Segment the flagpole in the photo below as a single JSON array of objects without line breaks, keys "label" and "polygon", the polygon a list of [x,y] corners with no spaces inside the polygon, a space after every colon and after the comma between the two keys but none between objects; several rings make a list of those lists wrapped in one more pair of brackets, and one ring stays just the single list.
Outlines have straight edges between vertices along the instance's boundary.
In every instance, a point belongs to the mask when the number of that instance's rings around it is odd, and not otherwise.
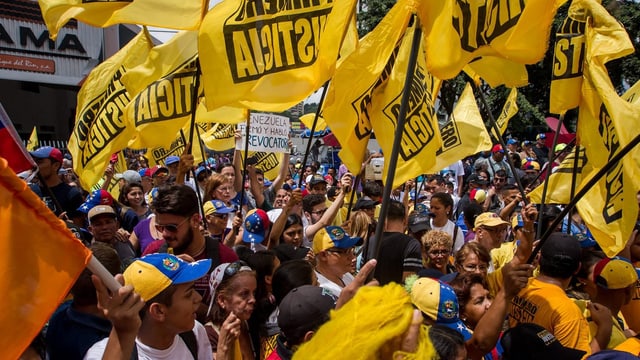
[{"label": "flagpole", "polygon": [[[192,98],[191,110],[190,129],[190,133],[188,142],[184,144],[193,144],[193,135],[195,126],[196,112],[198,104],[199,94],[199,88],[201,69],[199,61],[199,58],[196,59],[196,64],[193,95]],[[186,174],[186,180],[189,181],[191,171]],[[188,147],[187,155],[192,153],[191,147]],[[184,141],[184,135],[181,129],[181,133]],[[193,171],[194,177],[195,179],[195,171]],[[197,189],[197,180],[195,186]],[[206,229],[206,223],[205,226]]]},{"label": "flagpole", "polygon": [[[576,185],[577,172],[577,168],[579,163],[580,154],[579,147],[580,146],[576,145],[574,151],[574,160],[572,172],[572,176],[570,194],[570,200],[574,197]],[[568,216],[567,233],[567,234],[571,234],[571,230],[572,222],[571,216]]]},{"label": "flagpole", "polygon": [[[540,170],[537,175],[531,182],[532,184],[536,182],[542,174],[542,173]],[[576,138],[574,137],[567,145],[567,147],[574,146],[575,142],[576,142]],[[557,158],[559,154],[554,154],[553,160],[551,161],[555,161]]]},{"label": "flagpole", "polygon": [[373,258],[378,258],[384,227],[385,221],[388,211],[391,197],[393,181],[395,174],[402,136],[403,134],[409,97],[409,90],[414,76],[422,33],[420,24],[419,17],[414,14],[413,19],[415,26],[411,47],[411,52],[409,58],[397,122],[394,135],[394,139],[387,170],[387,175],[383,192],[383,199],[375,232]]},{"label": "flagpole", "polygon": [[[542,196],[539,212],[538,219],[538,224],[541,225],[544,214],[546,198],[549,183],[549,179],[551,175],[552,162],[555,157],[555,147],[557,143],[559,137],[559,133],[564,119],[564,114],[561,114],[558,123],[556,127],[556,131],[554,135],[552,146],[549,150],[548,162],[547,163],[545,180],[543,185]],[[538,226],[536,233],[536,238],[540,238],[542,226]]]},{"label": "flagpole", "polygon": [[360,182],[361,174],[362,172],[356,176],[352,188],[347,209],[346,220],[349,220],[351,213],[353,202],[355,197],[356,189],[357,189]]},{"label": "flagpole", "polygon": [[515,170],[515,166],[512,159],[507,152],[507,148],[505,142],[500,134],[500,130],[498,127],[494,117],[483,93],[475,83],[472,78],[470,83],[474,90],[478,95],[488,115],[489,122],[491,127],[496,134],[498,134],[497,139],[500,144],[501,145],[509,166],[512,174],[517,185],[523,201],[526,205],[528,202],[524,188]]},{"label": "flagpole", "polygon": [[251,111],[248,108],[247,115],[245,133],[245,145],[242,164],[243,168],[241,172],[241,191],[239,201],[239,209],[241,215],[242,213],[242,208],[244,200],[245,190],[245,178],[247,166],[247,160],[249,148],[250,123]]},{"label": "flagpole", "polygon": [[89,263],[87,264],[87,268],[102,281],[105,286],[112,292],[117,292],[122,286],[97,258],[92,254]]},{"label": "flagpole", "polygon": [[[557,226],[561,223],[563,219],[569,212],[590,189],[612,168],[636,146],[640,143],[640,134],[634,137],[631,142],[625,146],[614,156],[592,177],[581,188],[570,201],[564,209],[558,214],[542,236],[539,242],[528,259],[526,263],[532,263],[538,253],[546,240],[555,230]],[[538,225],[540,228],[541,224]]]},{"label": "flagpole", "polygon": [[[205,230],[208,228],[206,220],[204,216],[205,212],[204,211],[202,196],[201,196],[197,179],[193,166],[187,173],[187,182],[189,179],[189,175],[193,173],[194,185],[194,190],[195,190],[199,206],[201,213],[203,216],[201,219],[203,226]],[[190,154],[192,145],[191,143],[186,143],[186,139],[184,133],[182,129],[180,129],[180,135],[187,151],[183,154]]]},{"label": "flagpole", "polygon": [[306,148],[303,159],[302,166],[303,166],[301,174],[298,181],[298,188],[302,187],[303,176],[306,166],[313,138],[317,123],[324,101],[330,81],[331,80],[327,80],[323,86],[323,91],[322,91],[318,106],[314,117],[314,121],[313,121],[309,139]]}]

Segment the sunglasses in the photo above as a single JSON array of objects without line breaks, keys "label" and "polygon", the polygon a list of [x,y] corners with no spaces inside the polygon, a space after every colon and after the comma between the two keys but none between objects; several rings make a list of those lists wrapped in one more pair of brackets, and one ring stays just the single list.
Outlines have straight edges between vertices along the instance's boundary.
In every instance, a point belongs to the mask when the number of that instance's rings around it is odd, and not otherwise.
[{"label": "sunglasses", "polygon": [[351,255],[355,254],[355,249],[352,247],[353,248],[345,249],[331,248],[324,251],[328,251],[326,252],[337,254],[342,256],[343,255]]},{"label": "sunglasses", "polygon": [[219,214],[213,213],[215,214],[210,214],[213,216],[220,219],[224,219],[228,218],[229,214]]},{"label": "sunglasses", "polygon": [[232,263],[225,269],[223,277],[223,282],[226,278],[227,279],[232,277],[238,273],[244,271],[253,271],[251,267],[245,262],[241,260],[239,260]]},{"label": "sunglasses", "polygon": [[180,226],[181,226],[191,218],[189,217],[188,217],[178,224],[155,224],[155,227],[157,231],[161,233],[165,231],[166,230],[169,232],[176,233],[178,230]]}]

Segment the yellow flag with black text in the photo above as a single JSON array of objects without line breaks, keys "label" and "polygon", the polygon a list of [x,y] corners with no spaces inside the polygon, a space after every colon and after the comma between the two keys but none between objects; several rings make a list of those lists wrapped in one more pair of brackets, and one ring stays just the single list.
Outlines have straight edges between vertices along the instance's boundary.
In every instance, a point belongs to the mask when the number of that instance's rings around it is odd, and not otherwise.
[{"label": "yellow flag with black text", "polygon": [[[422,37],[417,51],[418,55],[415,65],[410,76],[407,67],[412,50],[412,39],[415,31],[421,31],[412,26],[405,33],[394,65],[388,82],[382,93],[372,98],[372,114],[371,123],[383,153],[391,154],[394,141],[394,135],[400,115],[401,103],[403,96],[408,96],[406,114],[392,187],[395,188],[403,184],[408,180],[423,174],[435,164],[435,153],[441,146],[441,142],[434,105],[441,83],[439,79],[433,77],[426,69]],[[383,179],[387,179],[388,169],[388,156],[383,169]],[[404,88],[407,75],[412,77],[409,88]]]},{"label": "yellow flag with black text", "polygon": [[442,143],[442,145],[436,153],[436,163],[430,168],[423,173],[436,173],[448,166],[466,157],[491,149],[492,143],[490,136],[486,129],[476,102],[471,85],[467,84],[462,92],[454,109],[448,120],[439,130]]},{"label": "yellow flag with black text", "polygon": [[166,134],[176,134],[191,118],[193,112],[194,98],[197,93],[196,85],[197,41],[197,31],[185,31],[177,34],[169,41],[152,49],[146,62],[131,70],[123,76],[122,82],[130,94],[137,94],[126,107],[125,118],[128,125],[136,128],[135,137],[131,139],[128,146],[132,148],[151,148],[165,145],[172,139]]},{"label": "yellow flag with black text", "polygon": [[[520,64],[535,64],[543,58],[547,46],[551,24],[557,10],[566,0],[483,0],[469,2],[465,1],[444,0],[440,1],[419,1],[418,12],[425,32],[427,55],[427,69],[435,76],[442,79],[454,78],[471,60],[480,56],[494,56],[501,57]],[[522,72],[504,75],[522,76]],[[479,72],[480,77],[486,77]]]},{"label": "yellow flag with black text", "polygon": [[560,28],[556,34],[550,91],[549,108],[550,113],[557,114],[562,114],[571,109],[578,107],[580,100],[580,92],[583,79],[583,69],[585,46],[585,38],[584,34],[586,21],[586,12],[585,5],[596,0],[576,0],[571,3],[568,10],[568,14]]},{"label": "yellow flag with black text", "polygon": [[478,79],[481,78],[489,84],[493,88],[503,85],[510,87],[515,87],[526,86],[528,83],[528,73],[525,65],[517,63],[513,61],[496,56],[482,56],[471,60],[462,70],[479,84]]},{"label": "yellow flag with black text", "polygon": [[206,147],[215,151],[224,151],[234,149],[236,145],[235,134],[236,130],[236,126],[232,124],[218,123],[210,123],[207,130],[201,134],[201,138]]},{"label": "yellow flag with black text", "polygon": [[198,43],[207,109],[212,110],[224,105],[238,106],[263,111],[283,111],[302,101],[319,88],[333,75],[343,38],[355,12],[356,0],[340,0],[293,1],[288,3],[262,2],[240,1],[229,0],[220,3],[207,13],[200,28]]},{"label": "yellow flag with black text", "polygon": [[[578,154],[578,160],[575,180],[573,177],[573,172],[575,161],[575,150],[572,150],[558,166],[554,168],[552,173],[548,180],[548,186],[544,204],[568,204],[571,199],[571,188],[573,182],[576,186],[574,193],[580,190],[580,185],[583,179],[590,176],[594,170],[587,158],[585,148],[579,145]],[[538,204],[542,203],[542,196],[544,184],[541,184],[527,194],[532,203]]]},{"label": "yellow flag with black text", "polygon": [[[589,13],[591,20],[586,24],[585,33],[586,47],[584,73],[577,134],[581,142],[585,144],[588,159],[595,169],[599,169],[608,164],[613,156],[617,153],[637,135],[640,127],[640,106],[636,103],[631,103],[618,96],[609,78],[605,64],[609,61],[633,53],[634,47],[625,30],[605,9],[601,7],[601,11],[593,11]],[[624,247],[634,227],[637,218],[638,208],[636,197],[640,184],[637,180],[640,175],[640,149],[636,147],[626,156],[612,167],[586,194],[577,205],[580,214],[603,251],[609,256],[614,256]],[[582,178],[584,183],[589,178]]]},{"label": "yellow flag with black text", "polygon": [[[255,168],[263,171],[265,178],[272,180],[276,179],[280,171],[280,164],[282,163],[284,156],[289,156],[289,154],[285,153],[261,152],[249,151],[247,158],[247,163],[252,164]],[[244,159],[244,150],[241,150],[235,153],[241,155],[242,162]]]},{"label": "yellow flag with black text", "polygon": [[[328,89],[323,110],[324,119],[334,135],[343,148],[339,154],[341,160],[352,173],[356,174],[360,172],[362,164],[368,154],[367,147],[372,130],[371,119],[372,105],[372,98],[386,86],[398,53],[402,37],[408,25],[412,11],[411,2],[406,0],[399,0],[376,27],[371,32],[361,39],[356,50],[340,63]],[[382,134],[379,136],[389,136],[392,134]]]},{"label": "yellow flag with black text", "polygon": [[[313,127],[313,123],[315,118],[315,113],[311,113],[300,116],[299,120],[304,124],[306,128],[310,129]],[[323,130],[327,128],[327,124],[322,116],[318,116],[318,121],[317,119],[315,130],[318,131]]]},{"label": "yellow flag with black text", "polygon": [[[160,165],[164,166],[165,161],[167,157],[172,155],[179,156],[183,154],[185,150],[185,146],[189,140],[190,123],[188,122],[176,133],[174,138],[163,137],[166,139],[163,145],[148,149],[147,153],[147,157],[149,160],[149,166]],[[194,159],[194,164],[198,164],[206,160],[206,154],[202,154],[202,149],[198,135],[194,133],[193,138],[193,143],[191,147],[191,153]],[[205,124],[196,124],[194,125],[202,128]],[[196,131],[195,126],[193,131]]]},{"label": "yellow flag with black text", "polygon": [[37,132],[37,128],[35,125],[31,133],[26,146],[27,151],[34,151],[37,147],[38,149],[38,144],[39,142]]},{"label": "yellow flag with black text", "polygon": [[43,18],[51,36],[54,40],[58,32],[70,19],[74,18],[84,23],[97,27],[106,27],[116,24],[134,24],[184,30],[194,30],[198,29],[208,1],[204,0],[187,0],[183,1],[163,0],[113,0],[103,1],[81,0],[38,0],[42,13]]},{"label": "yellow flag with black text", "polygon": [[499,128],[500,134],[495,137],[503,136],[507,129],[509,120],[517,113],[519,109],[517,103],[517,97],[518,93],[517,88],[512,88],[510,92],[499,116],[496,120],[496,124]]},{"label": "yellow flag with black text", "polygon": [[121,80],[126,73],[146,60],[153,44],[147,31],[144,29],[117,53],[103,62],[90,72],[78,94],[76,121],[67,147],[73,158],[74,171],[78,176],[83,188],[89,189],[100,180],[112,154],[126,147],[128,142],[133,136],[135,129],[125,123],[124,112],[131,98]]}]

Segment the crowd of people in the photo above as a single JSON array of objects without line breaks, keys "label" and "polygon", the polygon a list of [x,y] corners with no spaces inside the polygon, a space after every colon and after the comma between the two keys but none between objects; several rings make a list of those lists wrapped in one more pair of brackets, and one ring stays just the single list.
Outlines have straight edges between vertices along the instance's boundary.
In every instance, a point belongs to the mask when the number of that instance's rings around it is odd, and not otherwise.
[{"label": "crowd of people", "polygon": [[[39,167],[39,176],[29,185],[123,286],[117,291],[108,290],[101,279],[85,270],[23,357],[47,359],[286,359],[297,358],[490,359],[625,359],[640,356],[640,284],[636,267],[640,265],[640,237],[636,228],[621,254],[610,259],[600,249],[577,211],[572,211],[542,245],[534,264],[527,263],[540,234],[545,232],[561,211],[557,205],[535,206],[525,196],[557,166],[572,147],[558,144],[551,159],[543,133],[534,142],[509,139],[506,150],[498,143],[490,151],[459,161],[436,174],[422,175],[393,190],[390,199],[384,199],[382,182],[354,176],[344,166],[326,169],[316,161],[306,165],[285,155],[273,180],[251,164],[242,169],[240,154],[217,154],[197,165],[192,155],[168,156],[163,165],[149,166],[144,154],[127,152],[127,171],[115,174],[113,164],[107,164],[103,179],[91,189],[82,189],[73,174],[71,157],[56,148],[43,147],[30,153]],[[386,217],[379,219],[381,202],[389,201]],[[383,234],[376,234],[378,221],[382,221]],[[117,180],[117,195],[111,186]],[[507,156],[517,167],[508,165]]]}]

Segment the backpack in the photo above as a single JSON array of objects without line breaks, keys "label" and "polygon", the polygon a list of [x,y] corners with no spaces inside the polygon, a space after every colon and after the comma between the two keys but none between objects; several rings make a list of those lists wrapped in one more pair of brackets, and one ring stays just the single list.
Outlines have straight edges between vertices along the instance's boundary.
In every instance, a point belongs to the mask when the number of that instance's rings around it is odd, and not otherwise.
[{"label": "backpack", "polygon": [[[179,334],[179,336],[183,341],[189,350],[194,360],[198,360],[198,346],[196,337],[194,331],[188,331]],[[131,360],[138,360],[138,355],[137,344],[135,344],[131,355]]]}]

